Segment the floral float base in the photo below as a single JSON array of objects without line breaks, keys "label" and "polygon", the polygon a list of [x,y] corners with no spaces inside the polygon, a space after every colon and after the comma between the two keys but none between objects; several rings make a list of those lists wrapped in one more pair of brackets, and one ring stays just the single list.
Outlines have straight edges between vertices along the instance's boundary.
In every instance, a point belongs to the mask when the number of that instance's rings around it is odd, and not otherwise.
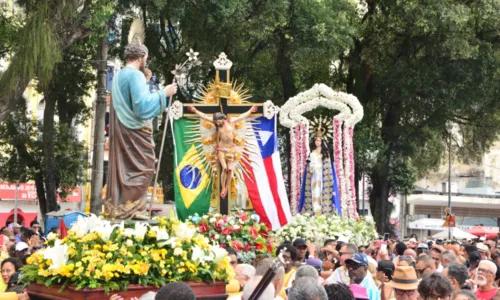
[{"label": "floral float base", "polygon": [[[103,288],[75,290],[74,286],[70,286],[65,290],[60,293],[60,286],[47,287],[42,285],[34,284],[27,287],[27,290],[31,300],[85,300],[97,300],[108,299],[114,292],[109,295],[105,293]],[[186,282],[193,290],[195,292],[197,299],[228,299],[225,290],[226,283],[222,281],[219,281],[212,284],[190,282]],[[119,292],[120,295],[126,300],[132,299],[134,296],[138,298],[149,291],[157,292],[158,288],[148,286],[136,285],[129,285],[126,292]]]}]

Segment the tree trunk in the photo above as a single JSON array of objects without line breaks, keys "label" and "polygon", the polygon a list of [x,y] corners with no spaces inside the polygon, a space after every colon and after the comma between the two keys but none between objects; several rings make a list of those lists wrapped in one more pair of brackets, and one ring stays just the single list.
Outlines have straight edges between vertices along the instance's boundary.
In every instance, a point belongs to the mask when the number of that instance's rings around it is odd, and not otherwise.
[{"label": "tree trunk", "polygon": [[106,86],[107,64],[109,46],[107,36],[100,41],[98,62],[96,96],[96,102],[94,122],[94,140],[92,164],[91,191],[91,206],[90,211],[95,214],[99,214],[102,203],[102,198],[103,180],[104,172],[103,168],[104,164],[104,146],[105,138],[104,134],[106,106],[106,99],[107,95]]},{"label": "tree trunk", "polygon": [[296,88],[291,67],[292,63],[291,59],[287,56],[287,43],[285,31],[282,31],[279,35],[279,43],[277,57],[277,70],[280,76],[281,81],[283,90],[283,97],[282,101],[277,101],[276,105],[281,105],[285,103],[289,99],[297,94],[297,88]]},{"label": "tree trunk", "polygon": [[56,101],[51,93],[51,88],[56,88],[49,85],[49,88],[44,92],[45,106],[43,120],[43,149],[45,173],[44,179],[45,183],[46,205],[46,212],[57,211],[57,189],[56,180],[54,140],[54,121]]},{"label": "tree trunk", "polygon": [[44,181],[42,172],[38,171],[35,175],[35,183],[39,205],[40,210],[42,218],[42,220],[45,220],[45,215],[49,212],[47,208],[47,202],[45,194]]}]

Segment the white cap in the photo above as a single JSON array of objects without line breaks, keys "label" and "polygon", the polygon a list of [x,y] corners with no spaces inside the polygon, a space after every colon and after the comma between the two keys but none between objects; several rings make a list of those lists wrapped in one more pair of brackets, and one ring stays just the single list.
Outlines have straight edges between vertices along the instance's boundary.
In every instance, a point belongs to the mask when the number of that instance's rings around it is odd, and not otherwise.
[{"label": "white cap", "polygon": [[23,251],[29,249],[29,247],[27,243],[21,241],[16,244],[15,249],[17,251]]},{"label": "white cap", "polygon": [[484,244],[483,243],[479,243],[477,244],[476,245],[477,249],[482,252],[484,252],[488,251],[488,247]]},{"label": "white cap", "polygon": [[417,243],[417,240],[415,238],[411,238],[409,241],[409,243]]},{"label": "white cap", "polygon": [[337,240],[337,242],[341,242],[348,243],[348,238],[343,236],[340,236]]}]

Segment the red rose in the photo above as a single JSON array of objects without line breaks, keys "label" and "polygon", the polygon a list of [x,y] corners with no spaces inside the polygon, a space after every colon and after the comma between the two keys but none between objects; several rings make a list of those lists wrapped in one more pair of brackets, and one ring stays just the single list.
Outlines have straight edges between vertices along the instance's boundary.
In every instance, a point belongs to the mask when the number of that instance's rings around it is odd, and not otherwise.
[{"label": "red rose", "polygon": [[248,215],[244,213],[240,213],[239,215],[240,219],[244,222],[247,222],[249,220],[249,216]]},{"label": "red rose", "polygon": [[250,250],[251,246],[250,242],[249,244],[248,242],[243,249],[244,252],[248,252]]},{"label": "red rose", "polygon": [[231,234],[232,232],[231,227],[227,227],[227,228],[222,229],[222,235],[226,235],[226,236]]},{"label": "red rose", "polygon": [[219,233],[222,229],[223,224],[224,224],[222,220],[220,220],[216,222],[215,224],[215,228]]},{"label": "red rose", "polygon": [[266,239],[269,237],[268,231],[264,228],[262,228],[259,232],[260,235]]},{"label": "red rose", "polygon": [[243,247],[243,244],[239,241],[231,241],[230,244],[231,248],[236,251],[240,251]]},{"label": "red rose", "polygon": [[201,233],[208,232],[210,229],[209,225],[204,222],[202,222],[199,227],[199,232]]},{"label": "red rose", "polygon": [[227,223],[227,215],[224,215],[224,217],[223,215],[221,219],[226,223]]},{"label": "red rose", "polygon": [[273,249],[272,244],[268,244],[267,247],[268,254],[269,253],[273,253]]},{"label": "red rose", "polygon": [[249,231],[249,234],[253,237],[251,238],[256,239],[258,237],[258,233],[255,227],[252,226]]},{"label": "red rose", "polygon": [[254,246],[255,244],[255,249],[256,251],[260,251],[264,250],[264,245],[261,243],[255,243]]}]

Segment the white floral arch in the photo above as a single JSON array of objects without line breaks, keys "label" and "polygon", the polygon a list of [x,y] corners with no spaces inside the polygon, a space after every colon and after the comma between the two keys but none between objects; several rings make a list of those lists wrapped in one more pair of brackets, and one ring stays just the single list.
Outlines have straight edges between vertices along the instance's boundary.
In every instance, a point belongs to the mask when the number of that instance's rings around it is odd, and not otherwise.
[{"label": "white floral arch", "polygon": [[358,99],[353,95],[333,90],[324,84],[315,84],[312,88],[289,99],[280,109],[280,124],[290,129],[291,143],[291,190],[290,201],[293,215],[297,213],[302,177],[306,164],[306,160],[309,153],[309,120],[303,114],[321,106],[339,112],[333,117],[334,139],[333,137],[334,163],[338,175],[339,193],[342,210],[342,214],[351,218],[357,218],[357,214],[355,198],[354,161],[353,140],[353,128],[363,117],[363,108]]}]

